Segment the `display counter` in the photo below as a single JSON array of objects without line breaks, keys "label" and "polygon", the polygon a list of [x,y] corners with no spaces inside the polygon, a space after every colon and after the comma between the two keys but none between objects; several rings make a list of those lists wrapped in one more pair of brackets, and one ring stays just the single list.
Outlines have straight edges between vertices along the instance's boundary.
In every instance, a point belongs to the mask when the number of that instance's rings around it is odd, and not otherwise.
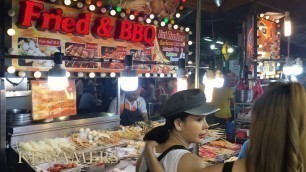
[{"label": "display counter", "polygon": [[22,171],[35,171],[30,164],[22,159],[22,163],[20,163],[18,152],[18,147],[17,145],[21,142],[26,142],[37,141],[45,139],[60,138],[65,138],[72,134],[72,133],[80,130],[80,128],[90,128],[93,130],[99,130],[114,129],[119,128],[120,122],[120,116],[109,113],[89,113],[91,114],[86,114],[70,116],[65,119],[56,119],[53,121],[47,123],[43,121],[37,122],[33,122],[27,125],[21,126],[7,126],[8,138],[9,145],[8,154],[8,161],[10,170],[15,172]]}]

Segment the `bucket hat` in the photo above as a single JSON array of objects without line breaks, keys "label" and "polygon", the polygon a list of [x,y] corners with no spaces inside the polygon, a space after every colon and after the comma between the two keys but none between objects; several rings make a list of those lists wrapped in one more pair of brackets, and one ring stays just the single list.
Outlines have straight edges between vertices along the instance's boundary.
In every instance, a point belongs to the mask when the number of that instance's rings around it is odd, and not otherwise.
[{"label": "bucket hat", "polygon": [[208,115],[214,113],[220,109],[211,104],[206,102],[206,98],[204,92],[199,89],[189,89],[187,90],[181,91],[174,94],[163,104],[161,111],[161,115],[166,118],[185,112],[189,114],[200,116],[203,116]]}]

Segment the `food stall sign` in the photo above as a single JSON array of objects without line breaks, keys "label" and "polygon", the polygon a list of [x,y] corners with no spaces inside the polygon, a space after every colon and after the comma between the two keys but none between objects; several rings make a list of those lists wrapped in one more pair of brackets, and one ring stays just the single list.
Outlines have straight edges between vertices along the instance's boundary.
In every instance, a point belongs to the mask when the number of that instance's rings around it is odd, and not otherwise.
[{"label": "food stall sign", "polygon": [[[90,27],[91,14],[89,13],[80,14],[78,18],[68,17],[62,17],[63,11],[61,8],[52,9],[50,12],[43,12],[44,8],[44,4],[38,2],[28,1],[20,1],[20,7],[18,23],[20,24],[20,26],[25,28],[32,27],[32,21],[38,21],[36,25],[38,29],[58,32],[71,33],[75,33],[81,35],[89,35]],[[93,35],[97,38],[111,38],[120,39],[133,42],[142,42],[149,46],[153,46],[156,32],[154,26],[145,26],[139,23],[133,23],[129,21],[123,20],[118,20],[116,23],[117,27],[114,35],[112,31],[115,27],[111,25],[111,20],[108,16],[104,16],[96,19],[96,21],[91,30]]]}]

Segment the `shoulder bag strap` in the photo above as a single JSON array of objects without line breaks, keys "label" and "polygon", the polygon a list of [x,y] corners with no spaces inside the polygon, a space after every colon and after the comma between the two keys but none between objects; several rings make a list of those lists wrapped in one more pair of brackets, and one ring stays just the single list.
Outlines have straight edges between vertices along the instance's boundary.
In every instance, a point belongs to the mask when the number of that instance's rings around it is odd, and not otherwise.
[{"label": "shoulder bag strap", "polygon": [[[186,151],[186,148],[184,146],[180,145],[175,145],[173,146],[172,146],[163,152],[157,159],[159,161],[163,159],[171,150],[180,149],[185,149]],[[146,172],[149,172],[150,171],[148,168]]]}]

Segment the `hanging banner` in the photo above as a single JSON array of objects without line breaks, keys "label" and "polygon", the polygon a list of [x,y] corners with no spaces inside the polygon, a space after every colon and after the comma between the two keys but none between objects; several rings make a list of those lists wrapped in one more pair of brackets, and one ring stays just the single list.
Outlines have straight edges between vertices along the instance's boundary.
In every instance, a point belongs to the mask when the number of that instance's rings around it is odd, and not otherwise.
[{"label": "hanging banner", "polygon": [[[49,2],[36,0],[12,0],[12,6],[16,14],[12,19],[12,27],[17,33],[12,37],[12,48],[14,48],[16,55],[50,56],[56,52],[61,52],[68,56],[84,57],[88,61],[66,61],[65,65],[69,72],[119,72],[124,68],[123,64],[115,62],[109,63],[105,63],[89,62],[91,58],[102,59],[114,59],[123,60],[127,54],[134,54],[134,60],[165,63],[176,60],[184,55],[186,51],[188,36],[186,32],[161,28],[143,22],[132,21],[125,17],[114,17],[99,12],[92,12],[85,8],[80,9]],[[49,60],[23,60],[13,59],[13,65],[17,70],[36,71],[36,70],[47,71],[53,66],[53,62]],[[163,65],[135,65],[139,73],[175,73],[174,67]]]}]

